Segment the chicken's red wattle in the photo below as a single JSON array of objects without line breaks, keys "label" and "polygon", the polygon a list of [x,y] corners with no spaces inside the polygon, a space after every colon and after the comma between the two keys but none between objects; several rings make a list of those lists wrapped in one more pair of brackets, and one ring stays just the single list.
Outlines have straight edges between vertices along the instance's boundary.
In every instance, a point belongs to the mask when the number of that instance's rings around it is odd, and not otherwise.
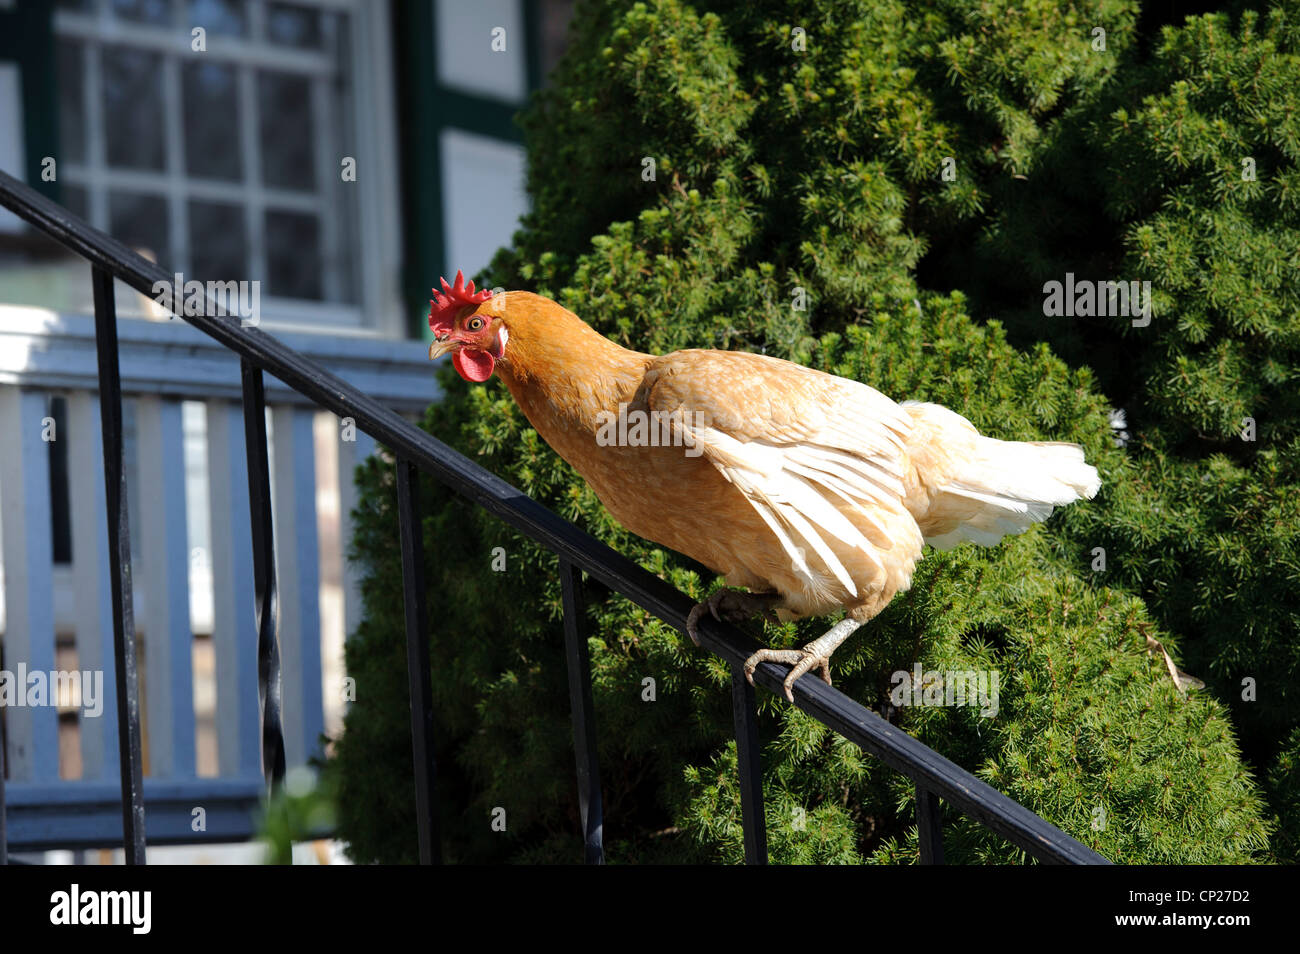
[{"label": "chicken's red wattle", "polygon": [[464,379],[473,383],[481,383],[489,379],[492,375],[496,359],[490,353],[481,350],[461,348],[455,352],[452,359],[455,369]]}]

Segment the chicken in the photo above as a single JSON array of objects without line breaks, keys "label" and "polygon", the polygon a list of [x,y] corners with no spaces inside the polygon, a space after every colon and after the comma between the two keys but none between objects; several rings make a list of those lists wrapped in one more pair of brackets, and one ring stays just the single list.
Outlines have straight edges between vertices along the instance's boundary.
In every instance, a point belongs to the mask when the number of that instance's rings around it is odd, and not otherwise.
[{"label": "chicken", "polygon": [[1101,482],[1078,445],[1052,442],[1005,442],[980,435],[965,418],[935,403],[896,402],[866,385],[774,358],[743,352],[684,350],[658,357],[622,348],[556,303],[533,293],[475,291],[460,274],[430,301],[431,359],[450,353],[456,372],[472,383],[499,376],[534,428],[588,483],[611,514],[630,531],[690,557],[723,576],[732,589],[721,589],[691,612],[686,630],[698,646],[696,626],[704,613],[734,621],[753,616],[787,619],[847,613],[844,619],[800,650],[760,649],[743,666],[748,679],[763,660],[788,664],[784,693],[792,702],[794,681],[814,669],[829,683],[831,654],[850,634],[882,611],[896,593],[907,589],[926,542],[943,550],[966,540],[989,546],[1048,517],[1055,507],[1095,495]]}]

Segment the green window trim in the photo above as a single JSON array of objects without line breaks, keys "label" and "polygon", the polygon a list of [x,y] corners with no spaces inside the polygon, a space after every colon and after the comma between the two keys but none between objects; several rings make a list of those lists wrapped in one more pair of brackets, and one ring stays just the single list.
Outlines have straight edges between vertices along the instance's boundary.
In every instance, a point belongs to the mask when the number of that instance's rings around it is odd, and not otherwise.
[{"label": "green window trim", "polygon": [[42,181],[43,161],[46,157],[59,157],[57,93],[51,4],[19,3],[16,8],[0,11],[0,61],[17,63],[20,72],[27,183],[56,202],[61,199],[58,183]]}]

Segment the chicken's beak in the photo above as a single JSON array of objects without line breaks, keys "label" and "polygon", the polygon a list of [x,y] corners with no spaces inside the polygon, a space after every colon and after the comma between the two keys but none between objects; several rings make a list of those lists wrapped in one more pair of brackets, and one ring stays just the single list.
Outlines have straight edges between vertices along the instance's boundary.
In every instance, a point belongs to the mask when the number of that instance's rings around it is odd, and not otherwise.
[{"label": "chicken's beak", "polygon": [[429,356],[430,360],[434,360],[455,349],[458,343],[449,339],[442,341],[435,341],[430,344],[429,351]]}]

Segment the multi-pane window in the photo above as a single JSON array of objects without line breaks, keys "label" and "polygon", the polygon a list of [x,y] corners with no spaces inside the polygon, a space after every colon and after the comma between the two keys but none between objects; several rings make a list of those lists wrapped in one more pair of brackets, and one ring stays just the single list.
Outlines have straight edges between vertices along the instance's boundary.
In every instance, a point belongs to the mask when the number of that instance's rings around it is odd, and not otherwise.
[{"label": "multi-pane window", "polygon": [[344,175],[347,157],[355,157],[355,4],[342,0],[288,3],[275,0],[58,0],[54,25],[59,86],[60,171],[64,202],[75,212],[190,280],[260,280],[264,312],[346,325],[359,323],[365,252],[358,237],[358,187]]}]

